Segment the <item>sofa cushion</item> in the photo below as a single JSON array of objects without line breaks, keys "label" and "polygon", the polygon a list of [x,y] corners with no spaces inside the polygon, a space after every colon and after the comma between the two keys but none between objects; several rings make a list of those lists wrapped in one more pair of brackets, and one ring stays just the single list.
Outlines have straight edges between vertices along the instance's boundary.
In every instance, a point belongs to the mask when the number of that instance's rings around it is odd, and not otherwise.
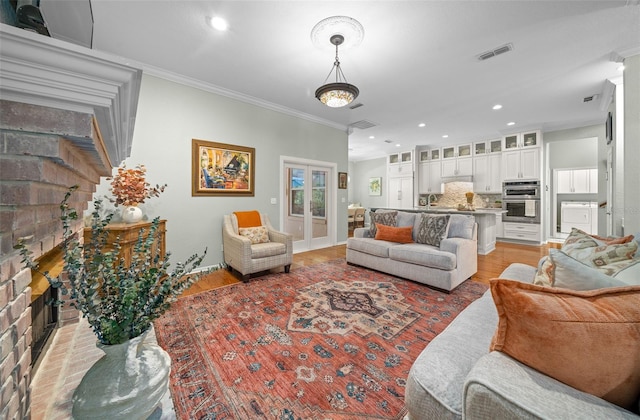
[{"label": "sofa cushion", "polygon": [[617,272],[614,276],[615,279],[620,281],[628,285],[640,285],[640,257],[632,259],[632,264]]},{"label": "sofa cushion", "polygon": [[251,246],[251,258],[254,259],[270,257],[281,255],[286,253],[286,245],[282,243],[276,242],[270,242],[257,244]]},{"label": "sofa cushion", "polygon": [[417,215],[416,213],[412,213],[401,211],[397,211],[396,223],[395,226],[400,227],[412,226],[413,228],[415,221],[415,219]]},{"label": "sofa cushion", "polygon": [[457,261],[455,253],[445,252],[427,245],[421,244],[402,244],[389,248],[389,256],[392,260],[401,261],[413,264],[444,270],[452,270],[456,268]]},{"label": "sofa cushion", "polygon": [[377,240],[382,240],[399,243],[413,243],[413,239],[412,234],[413,226],[400,227],[396,227],[379,224],[377,226],[377,230],[375,238]]},{"label": "sofa cushion", "polygon": [[424,213],[422,213],[420,223],[416,237],[416,243],[426,244],[439,247],[441,240],[447,237],[449,225],[449,215],[435,215]]},{"label": "sofa cushion", "polygon": [[375,212],[370,212],[370,236],[374,239],[377,231],[376,225],[381,224],[389,226],[397,226],[396,222],[397,220],[397,211],[382,211],[378,210]]},{"label": "sofa cushion", "polygon": [[473,239],[473,233],[475,224],[475,220],[474,216],[457,214],[452,214],[450,218],[448,234],[448,238],[454,238]]},{"label": "sofa cushion", "polygon": [[491,291],[499,317],[498,327],[493,338],[490,350],[500,351],[529,366],[572,387],[599,397],[622,407],[629,408],[636,404],[640,395],[640,351],[640,287],[632,286],[585,291],[575,291],[537,286],[495,278],[491,283]]},{"label": "sofa cushion", "polygon": [[347,248],[367,254],[383,258],[389,258],[389,249],[399,245],[396,243],[374,239],[372,238],[349,238],[347,241]]}]

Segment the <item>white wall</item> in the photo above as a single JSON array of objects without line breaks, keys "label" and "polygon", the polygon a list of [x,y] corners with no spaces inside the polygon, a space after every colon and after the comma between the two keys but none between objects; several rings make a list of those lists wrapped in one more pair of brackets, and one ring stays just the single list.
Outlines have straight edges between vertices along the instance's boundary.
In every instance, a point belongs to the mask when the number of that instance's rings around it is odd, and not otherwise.
[{"label": "white wall", "polygon": [[[386,189],[387,181],[387,176],[386,157],[374,159],[354,162],[349,163],[351,169],[350,198],[351,202],[358,202],[364,207],[368,208],[387,207],[387,193]],[[370,196],[368,191],[369,179],[376,177],[381,177],[382,192],[380,196]],[[368,220],[368,211],[366,215],[366,220]]]},{"label": "white wall", "polygon": [[[279,166],[281,155],[337,163],[337,171],[347,172],[347,153],[348,141],[346,132],[306,120],[155,77],[143,75],[131,156],[126,161],[128,168],[143,163],[147,168],[147,179],[152,185],[168,183],[164,193],[142,205],[144,211],[151,218],[158,216],[167,220],[167,250],[172,252],[171,262],[183,261],[194,253],[200,253],[208,247],[208,253],[203,265],[207,266],[223,261],[221,227],[223,215],[234,211],[257,209],[268,214],[274,226],[279,228],[280,210]],[[256,148],[255,197],[191,197],[191,146],[193,138]],[[347,241],[347,190],[337,190],[337,218],[345,223],[338,223],[337,242]],[[103,181],[98,190],[99,195],[108,194],[108,181]],[[272,197],[278,198],[278,205],[269,204]]]},{"label": "white wall", "polygon": [[624,234],[636,234],[640,232],[640,166],[637,161],[640,154],[640,54],[625,59],[624,63],[625,67],[623,79],[624,87],[624,169],[625,173],[624,182]]}]

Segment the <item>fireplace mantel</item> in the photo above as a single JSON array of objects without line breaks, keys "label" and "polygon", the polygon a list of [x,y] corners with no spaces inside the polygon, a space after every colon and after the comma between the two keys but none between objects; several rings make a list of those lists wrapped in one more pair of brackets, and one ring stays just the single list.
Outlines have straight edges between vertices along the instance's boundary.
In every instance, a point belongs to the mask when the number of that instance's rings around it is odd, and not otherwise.
[{"label": "fireplace mantel", "polygon": [[[109,170],[118,165],[130,155],[136,113],[142,74],[142,70],[129,65],[125,59],[98,52],[90,49],[0,23],[0,42],[2,49],[0,56],[0,96],[5,100],[43,106],[94,115],[102,137],[108,162],[102,162]],[[98,160],[104,160],[99,146],[87,146],[86,139],[68,138],[76,142]]]}]

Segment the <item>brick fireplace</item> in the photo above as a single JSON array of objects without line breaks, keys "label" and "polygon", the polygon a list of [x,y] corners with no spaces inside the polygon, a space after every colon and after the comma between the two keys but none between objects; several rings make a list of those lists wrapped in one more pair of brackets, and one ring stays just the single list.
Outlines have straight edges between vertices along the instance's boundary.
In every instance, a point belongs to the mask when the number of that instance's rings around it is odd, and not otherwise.
[{"label": "brick fireplace", "polygon": [[[19,255],[12,247],[22,238],[37,259],[54,260],[61,258],[55,253],[62,236],[59,205],[69,186],[78,184],[80,188],[73,196],[71,204],[81,213],[85,210],[100,179],[111,174],[111,170],[129,155],[142,71],[122,63],[122,59],[106,56],[85,48],[8,26],[2,25],[0,29],[0,42],[3,46],[0,60],[0,210],[0,418],[28,418],[30,414],[31,348],[33,344],[32,299],[42,293],[42,283],[32,276],[31,271],[22,269]],[[78,313],[69,307],[62,307],[57,318],[57,325],[78,321]],[[78,232],[82,227],[81,219],[72,228]]]}]

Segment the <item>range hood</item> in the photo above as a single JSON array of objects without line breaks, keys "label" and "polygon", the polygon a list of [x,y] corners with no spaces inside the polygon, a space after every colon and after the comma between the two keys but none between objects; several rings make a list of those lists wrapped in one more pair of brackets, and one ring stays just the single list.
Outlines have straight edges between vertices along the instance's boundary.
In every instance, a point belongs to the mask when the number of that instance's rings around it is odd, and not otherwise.
[{"label": "range hood", "polygon": [[471,175],[460,175],[458,176],[450,176],[442,177],[442,182],[444,183],[457,182],[473,182],[473,176]]}]

